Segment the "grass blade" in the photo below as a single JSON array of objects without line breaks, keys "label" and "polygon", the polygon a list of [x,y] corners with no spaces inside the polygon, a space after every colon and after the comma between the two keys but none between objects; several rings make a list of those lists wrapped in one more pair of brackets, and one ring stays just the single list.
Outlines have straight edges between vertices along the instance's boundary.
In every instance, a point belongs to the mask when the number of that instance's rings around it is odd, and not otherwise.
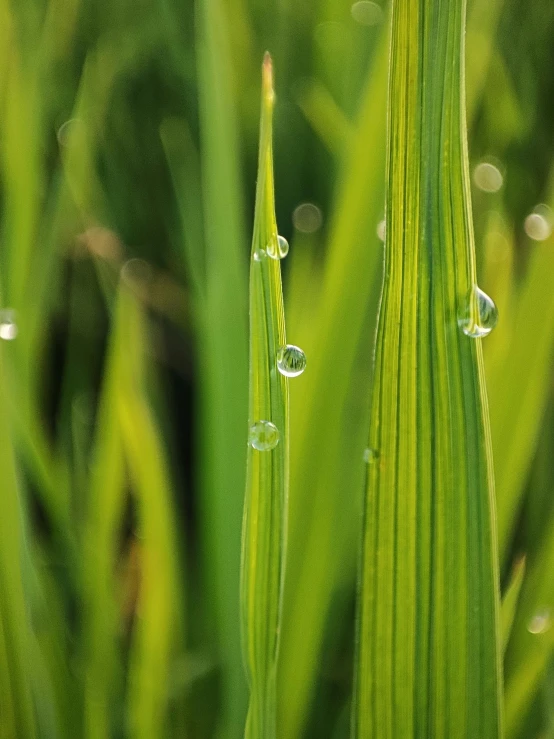
[{"label": "grass blade", "polygon": [[468,311],[468,331],[476,333],[481,317],[472,289],[477,279],[470,208],[463,85],[463,41],[465,2],[458,0],[447,5],[436,0],[394,0],[393,4],[389,87],[387,227],[385,274],[377,337],[360,584],[357,655],[352,735],[359,738],[402,739],[414,736],[493,739],[501,735],[498,584],[494,527],[492,465],[480,340],[465,335],[458,323],[459,315]]},{"label": "grass blade", "polygon": [[250,685],[250,701],[245,736],[249,739],[274,739],[276,735],[276,670],[280,625],[286,538],[286,525],[288,486],[288,381],[277,369],[277,353],[285,343],[284,313],[279,259],[269,256],[277,248],[277,230],[274,201],[272,149],[272,115],[274,99],[271,58],[266,54],[263,66],[262,104],[258,177],[250,279],[250,386],[249,409],[250,436],[247,457],[247,480],[243,521],[241,599],[244,653]]},{"label": "grass blade", "polygon": [[240,531],[245,474],[243,461],[247,415],[247,385],[248,371],[246,243],[241,188],[237,126],[232,93],[232,70],[228,21],[225,4],[219,0],[197,0],[198,88],[200,108],[200,146],[205,248],[205,299],[202,303],[201,323],[198,327],[200,360],[202,444],[201,463],[201,507],[208,596],[215,605],[218,644],[223,665],[223,714],[219,729],[224,737],[236,739],[243,730],[246,690],[240,644],[239,584],[240,578]]},{"label": "grass blade", "polygon": [[21,504],[6,402],[4,359],[1,351],[0,356],[0,488],[2,492],[2,510],[0,519],[0,737],[28,737],[32,739],[36,736],[35,720],[31,694],[31,677],[33,673],[31,658],[31,633],[22,581],[22,554],[23,540]]}]

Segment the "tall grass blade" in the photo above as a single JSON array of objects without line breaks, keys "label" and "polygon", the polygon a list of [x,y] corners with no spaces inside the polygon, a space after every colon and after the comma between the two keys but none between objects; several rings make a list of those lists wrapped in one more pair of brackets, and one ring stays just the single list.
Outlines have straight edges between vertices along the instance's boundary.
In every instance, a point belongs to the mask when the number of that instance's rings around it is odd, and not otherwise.
[{"label": "tall grass blade", "polygon": [[2,492],[2,510],[0,516],[0,737],[36,737],[34,710],[31,693],[31,682],[33,671],[31,656],[31,631],[22,579],[23,539],[23,515],[11,436],[6,394],[6,379],[3,350],[0,354],[0,488]]},{"label": "tall grass blade", "polygon": [[196,6],[198,57],[198,89],[200,109],[200,148],[205,248],[205,298],[198,328],[200,359],[202,443],[201,464],[201,509],[206,562],[207,595],[215,607],[218,642],[223,665],[223,714],[219,728],[224,736],[237,739],[243,729],[246,700],[246,685],[240,647],[240,621],[238,592],[240,579],[240,530],[245,479],[244,464],[244,447],[246,440],[248,370],[246,240],[243,218],[237,125],[232,92],[232,70],[229,33],[230,26],[223,0],[198,0]]},{"label": "tall grass blade", "polygon": [[466,330],[474,334],[480,325],[478,302],[471,291],[477,279],[470,208],[463,82],[463,43],[465,3],[461,0],[446,4],[433,0],[397,0],[393,1],[389,91],[385,276],[378,328],[369,443],[358,617],[358,632],[352,736],[359,738],[402,739],[415,736],[494,739],[501,736],[499,605],[494,521],[492,465],[480,340],[464,334],[458,318],[467,316]]},{"label": "tall grass blade", "polygon": [[288,380],[276,369],[279,348],[285,345],[285,325],[279,259],[269,255],[278,248],[274,196],[272,149],[272,117],[274,98],[271,58],[266,54],[263,65],[263,77],[259,161],[250,274],[250,369],[249,414],[250,433],[247,457],[247,479],[243,519],[241,601],[244,654],[250,686],[250,700],[245,736],[249,739],[276,739],[276,675],[285,557],[289,463],[288,418]]}]

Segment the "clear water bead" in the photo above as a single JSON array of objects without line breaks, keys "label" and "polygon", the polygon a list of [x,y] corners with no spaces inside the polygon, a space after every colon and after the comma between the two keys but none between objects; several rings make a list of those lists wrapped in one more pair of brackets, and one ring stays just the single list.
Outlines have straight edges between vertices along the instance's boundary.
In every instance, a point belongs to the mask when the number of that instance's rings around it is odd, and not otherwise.
[{"label": "clear water bead", "polygon": [[379,239],[383,242],[385,242],[386,236],[386,223],[385,219],[382,219],[378,224],[376,230],[377,235]]},{"label": "clear water bead", "polygon": [[15,339],[18,333],[18,327],[16,321],[15,311],[8,309],[0,311],[0,338],[7,341]]},{"label": "clear water bead", "polygon": [[496,306],[491,298],[483,291],[475,285],[470,291],[466,299],[462,314],[459,320],[459,324],[465,334],[472,338],[480,338],[486,336],[493,330],[497,323],[498,319],[498,312]]},{"label": "clear water bead", "polygon": [[249,444],[255,449],[259,451],[270,451],[276,447],[279,441],[279,431],[275,425],[271,422],[262,420],[255,423],[250,427],[249,434]]},{"label": "clear water bead", "polygon": [[365,463],[369,464],[375,462],[379,456],[379,452],[375,449],[369,447],[364,450],[363,458]]},{"label": "clear water bead", "polygon": [[298,346],[288,344],[281,347],[277,354],[277,366],[280,373],[288,377],[295,377],[303,373],[306,367],[306,357],[303,351]]},{"label": "clear water bead", "polygon": [[281,235],[278,235],[272,239],[268,245],[267,252],[269,256],[275,259],[283,259],[288,253],[289,249],[289,245],[287,240]]},{"label": "clear water bead", "polygon": [[547,632],[552,627],[552,622],[551,611],[548,609],[544,609],[537,612],[530,620],[527,626],[528,631],[532,634],[542,634]]},{"label": "clear water bead", "polygon": [[267,256],[267,254],[265,250],[260,248],[258,248],[254,250],[253,255],[254,260],[260,262]]}]

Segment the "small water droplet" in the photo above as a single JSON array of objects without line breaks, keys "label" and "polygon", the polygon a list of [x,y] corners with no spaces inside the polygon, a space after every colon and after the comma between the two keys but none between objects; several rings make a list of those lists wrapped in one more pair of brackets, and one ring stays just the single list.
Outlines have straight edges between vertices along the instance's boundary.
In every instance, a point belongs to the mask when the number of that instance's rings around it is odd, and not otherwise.
[{"label": "small water droplet", "polygon": [[494,193],[499,191],[503,184],[503,176],[499,168],[489,161],[481,161],[475,168],[473,174],[474,181],[477,187],[484,192],[489,193]]},{"label": "small water droplet", "polygon": [[544,241],[551,235],[553,228],[554,220],[554,216],[550,208],[547,205],[541,204],[536,206],[532,213],[527,216],[524,223],[524,229],[529,238],[536,241]]},{"label": "small water droplet", "polygon": [[267,256],[267,252],[263,249],[262,248],[258,248],[254,250],[253,256],[254,260],[259,262],[263,260]]},{"label": "small water droplet", "polygon": [[274,424],[268,421],[259,421],[250,426],[249,437],[249,444],[255,449],[259,451],[269,451],[275,448],[279,441],[279,431]]},{"label": "small water droplet", "polygon": [[15,339],[18,333],[18,327],[16,321],[16,316],[15,311],[8,309],[0,311],[0,338],[7,341]]},{"label": "small water droplet", "polygon": [[295,377],[303,373],[306,367],[306,357],[303,351],[298,346],[287,344],[279,349],[277,356],[277,366],[280,373],[288,377]]},{"label": "small water droplet", "polygon": [[289,249],[289,245],[287,240],[281,235],[277,235],[277,236],[273,238],[268,245],[267,250],[267,254],[271,257],[275,259],[283,259],[288,253]]},{"label": "small water droplet", "polygon": [[361,25],[374,26],[382,22],[383,18],[383,10],[378,4],[369,0],[360,0],[351,6],[351,14],[354,20]]},{"label": "small water droplet", "polygon": [[385,219],[382,219],[378,224],[376,230],[377,235],[379,239],[383,242],[385,242],[386,236],[386,223]]},{"label": "small water droplet", "polygon": [[552,625],[551,611],[548,609],[542,609],[535,614],[530,620],[527,626],[528,631],[532,634],[542,634],[548,631]]},{"label": "small water droplet", "polygon": [[375,462],[379,458],[379,454],[378,450],[368,447],[364,451],[363,458],[365,463],[369,464]]},{"label": "small water droplet", "polygon": [[297,206],[293,212],[292,218],[294,227],[299,231],[303,233],[314,233],[322,226],[322,213],[320,209],[312,203],[306,202]]},{"label": "small water droplet", "polygon": [[486,336],[493,330],[497,323],[498,319],[498,311],[492,299],[483,291],[475,285],[470,291],[466,299],[462,315],[459,320],[459,324],[465,334],[472,338],[480,338]]}]

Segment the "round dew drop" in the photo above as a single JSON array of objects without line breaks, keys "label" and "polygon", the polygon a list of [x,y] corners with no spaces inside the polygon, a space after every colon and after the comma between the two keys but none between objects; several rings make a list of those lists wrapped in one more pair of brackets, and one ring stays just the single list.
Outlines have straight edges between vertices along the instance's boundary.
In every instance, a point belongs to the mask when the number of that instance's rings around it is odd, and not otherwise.
[{"label": "round dew drop", "polygon": [[303,373],[306,367],[306,357],[303,351],[297,346],[288,344],[281,347],[277,354],[277,367],[280,373],[287,377],[295,377]]},{"label": "round dew drop", "polygon": [[0,339],[8,341],[13,340],[17,337],[18,331],[18,327],[15,318],[15,310],[7,309],[0,311]]},{"label": "round dew drop", "polygon": [[267,255],[266,251],[264,249],[258,248],[253,252],[253,257],[255,261],[262,261]]},{"label": "round dew drop", "polygon": [[287,240],[281,235],[277,235],[276,237],[273,237],[268,246],[267,251],[269,256],[275,259],[282,259],[287,256],[289,249],[289,245]]},{"label": "round dew drop", "polygon": [[493,330],[497,323],[498,319],[498,311],[492,299],[483,291],[478,287],[475,284],[467,296],[462,314],[459,320],[459,324],[465,334],[472,338],[480,338],[486,336]]},{"label": "round dew drop", "polygon": [[276,447],[279,441],[279,431],[275,425],[271,422],[261,420],[263,421],[258,421],[251,426],[249,432],[249,444],[255,449],[259,451],[270,451]]}]

